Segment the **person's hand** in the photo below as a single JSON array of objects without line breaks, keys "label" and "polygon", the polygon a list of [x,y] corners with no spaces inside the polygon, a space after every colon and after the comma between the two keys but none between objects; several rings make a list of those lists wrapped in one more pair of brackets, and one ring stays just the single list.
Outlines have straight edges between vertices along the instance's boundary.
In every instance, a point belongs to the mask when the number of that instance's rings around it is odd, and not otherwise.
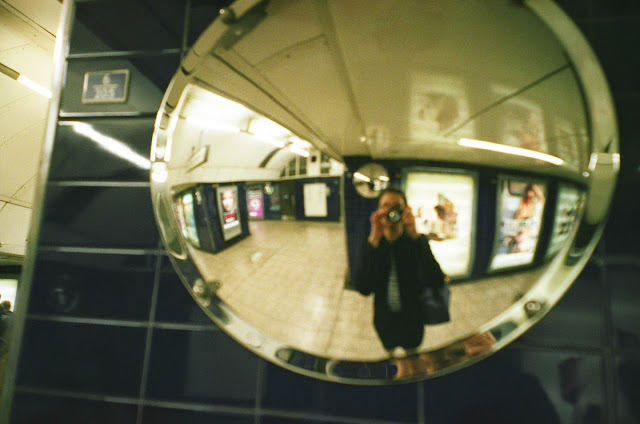
[{"label": "person's hand", "polygon": [[380,241],[383,236],[383,232],[385,228],[391,225],[386,218],[388,211],[387,209],[378,209],[371,214],[370,219],[371,225],[371,229],[370,234],[368,238],[368,242],[374,247],[378,247]]},{"label": "person's hand", "polygon": [[402,217],[402,221],[404,225],[406,233],[413,239],[417,239],[419,237],[419,233],[417,232],[415,215],[414,216],[410,207],[406,206],[403,213]]}]

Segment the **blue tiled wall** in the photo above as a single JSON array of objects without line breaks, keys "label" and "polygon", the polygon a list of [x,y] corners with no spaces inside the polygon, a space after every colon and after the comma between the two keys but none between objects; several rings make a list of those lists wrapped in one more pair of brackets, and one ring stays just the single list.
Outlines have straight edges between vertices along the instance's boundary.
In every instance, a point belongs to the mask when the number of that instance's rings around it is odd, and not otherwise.
[{"label": "blue tiled wall", "polygon": [[[594,257],[569,292],[542,322],[505,350],[469,368],[425,382],[385,387],[356,387],[312,380],[281,369],[251,354],[213,326],[186,293],[161,249],[151,207],[147,172],[103,150],[74,131],[70,122],[88,123],[102,133],[122,141],[147,158],[154,117],[168,83],[182,55],[215,16],[222,3],[200,0],[78,1],[69,53],[67,74],[46,194],[38,248],[11,413],[11,423],[284,423],[640,423],[640,233],[636,218],[639,212],[640,150],[638,119],[640,112],[640,56],[636,51],[640,41],[640,3],[632,0],[564,0],[559,4],[575,19],[594,47],[608,77],[618,112],[623,167],[607,230]],[[132,68],[130,100],[121,106],[84,105],[79,101],[84,71]],[[92,112],[112,112],[111,117],[95,117]]]}]

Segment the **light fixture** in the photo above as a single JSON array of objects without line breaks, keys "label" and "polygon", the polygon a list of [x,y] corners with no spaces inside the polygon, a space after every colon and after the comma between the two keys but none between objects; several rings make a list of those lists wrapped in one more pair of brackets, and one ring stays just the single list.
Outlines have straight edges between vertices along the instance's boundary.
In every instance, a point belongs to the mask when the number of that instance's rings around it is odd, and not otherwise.
[{"label": "light fixture", "polygon": [[293,145],[289,145],[288,148],[290,151],[303,157],[309,157],[309,152],[303,149],[297,147]]},{"label": "light fixture", "polygon": [[13,69],[1,63],[0,64],[0,72],[15,80],[25,86],[36,92],[41,95],[47,98],[52,98],[52,92],[44,87],[24,76],[19,73]]},{"label": "light fixture", "polygon": [[521,148],[490,142],[471,139],[462,139],[457,142],[462,146],[498,152],[531,158],[557,165],[562,165],[566,162],[559,158],[548,154]]},{"label": "light fixture", "polygon": [[359,172],[354,172],[353,177],[356,179],[366,182],[370,182],[371,180],[370,178],[363,174]]}]

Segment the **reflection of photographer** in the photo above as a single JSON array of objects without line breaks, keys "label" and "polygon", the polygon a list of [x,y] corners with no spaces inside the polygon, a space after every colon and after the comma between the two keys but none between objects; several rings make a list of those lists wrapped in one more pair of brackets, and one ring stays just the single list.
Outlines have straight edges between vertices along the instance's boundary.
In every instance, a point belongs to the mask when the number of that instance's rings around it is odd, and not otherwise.
[{"label": "reflection of photographer", "polygon": [[436,287],[445,284],[445,277],[439,265],[432,254],[427,238],[422,234],[418,234],[414,217],[403,192],[395,189],[386,189],[381,192],[377,210],[373,212],[370,219],[371,225],[370,233],[362,249],[360,263],[354,279],[354,285],[359,292],[364,295],[374,294],[374,325],[381,341],[387,351],[392,352],[397,346],[409,351],[417,349],[422,342],[424,331],[424,322],[421,295],[426,286]]}]

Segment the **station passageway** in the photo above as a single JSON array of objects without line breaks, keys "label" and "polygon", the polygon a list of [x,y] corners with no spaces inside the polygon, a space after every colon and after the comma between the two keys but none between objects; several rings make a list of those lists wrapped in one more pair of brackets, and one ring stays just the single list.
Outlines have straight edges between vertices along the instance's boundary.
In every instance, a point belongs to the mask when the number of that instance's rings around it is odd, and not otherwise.
[{"label": "station passageway", "polygon": [[[344,359],[377,360],[387,357],[373,327],[373,298],[345,288],[348,265],[343,223],[298,221],[265,221],[250,221],[250,236],[214,255],[191,247],[191,255],[206,281],[221,283],[216,295],[242,318],[282,343],[294,346],[305,346],[307,352],[318,356]],[[482,279],[451,284],[451,319],[449,323],[426,327],[421,351],[446,346],[452,339],[458,339],[473,334],[478,328],[509,308],[518,297],[525,293],[544,271],[544,266],[532,271],[503,274]]]}]

